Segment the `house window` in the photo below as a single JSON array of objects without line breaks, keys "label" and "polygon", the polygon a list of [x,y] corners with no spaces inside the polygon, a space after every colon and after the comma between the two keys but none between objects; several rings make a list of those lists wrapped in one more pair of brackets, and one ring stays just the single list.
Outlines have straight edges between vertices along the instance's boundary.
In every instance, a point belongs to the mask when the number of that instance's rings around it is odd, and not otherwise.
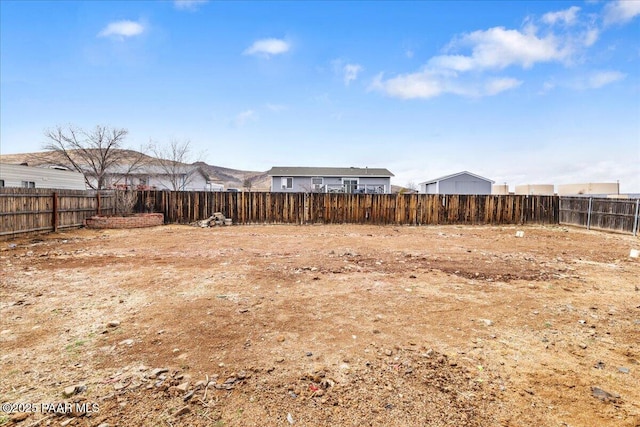
[{"label": "house window", "polygon": [[293,187],[293,178],[291,177],[282,177],[281,179],[281,183],[282,189],[292,189]]},{"label": "house window", "polygon": [[315,192],[322,191],[323,187],[323,178],[321,177],[312,177],[311,180],[311,190]]},{"label": "house window", "polygon": [[358,180],[356,179],[351,179],[343,178],[343,186],[346,193],[355,193],[358,187]]},{"label": "house window", "polygon": [[5,182],[4,180],[0,180],[0,188],[4,188],[5,186]]},{"label": "house window", "polygon": [[31,181],[22,181],[21,183],[21,187],[24,188],[35,188],[35,182]]},{"label": "house window", "polygon": [[139,185],[142,186],[148,186],[149,184],[149,178],[147,177],[143,177],[139,178]]}]

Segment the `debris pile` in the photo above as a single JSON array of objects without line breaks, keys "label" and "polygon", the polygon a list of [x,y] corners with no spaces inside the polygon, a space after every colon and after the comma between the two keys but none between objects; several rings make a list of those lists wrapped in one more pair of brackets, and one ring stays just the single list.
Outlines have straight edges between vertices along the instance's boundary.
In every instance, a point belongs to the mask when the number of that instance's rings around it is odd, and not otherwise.
[{"label": "debris pile", "polygon": [[232,219],[227,219],[221,212],[216,212],[210,217],[204,220],[197,221],[190,224],[190,225],[205,228],[216,226],[228,225],[232,225]]}]

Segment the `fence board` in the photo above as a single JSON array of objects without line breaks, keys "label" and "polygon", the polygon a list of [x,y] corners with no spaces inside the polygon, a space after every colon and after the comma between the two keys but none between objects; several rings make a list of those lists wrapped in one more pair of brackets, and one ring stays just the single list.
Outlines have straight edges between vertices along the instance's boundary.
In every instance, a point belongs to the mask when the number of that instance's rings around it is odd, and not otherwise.
[{"label": "fence board", "polygon": [[[47,231],[83,226],[85,218],[97,214],[98,206],[97,193],[92,191],[73,190],[37,189],[15,188],[0,188],[0,237],[10,237],[24,233]],[[112,193],[104,193],[99,197],[102,214],[109,214],[114,212],[114,198]],[[54,194],[57,194],[57,203],[54,202]],[[57,217],[57,223],[53,220]]]},{"label": "fence board", "polygon": [[[221,212],[236,224],[318,223],[392,224],[422,225],[431,224],[514,224],[525,223],[558,224],[560,198],[553,196],[501,195],[435,195],[413,194],[339,194],[305,193],[227,192],[192,192],[140,191],[135,212],[162,212],[166,223],[188,223],[207,218],[215,212]],[[0,190],[0,235],[13,235],[23,232],[53,230],[53,190],[33,189],[5,189]],[[96,214],[98,202],[95,191],[58,190],[58,224],[60,228],[82,226],[86,217]],[[114,214],[115,197],[110,193],[103,193],[100,198],[101,214]],[[575,205],[576,214],[565,210],[565,215],[574,215],[581,220],[584,199],[566,202]],[[604,217],[613,213],[598,205]],[[594,225],[601,226],[601,220],[594,217]],[[621,228],[620,221],[608,220]]]},{"label": "fence board", "polygon": [[563,224],[580,226],[589,229],[595,229],[629,233],[636,235],[640,224],[638,209],[639,199],[624,199],[592,198],[591,197],[560,197],[559,219],[559,223]]},{"label": "fence board", "polygon": [[258,192],[179,192],[145,191],[138,196],[137,212],[163,212],[167,223],[189,223],[209,217],[215,212],[220,212],[237,224],[265,223],[269,224],[286,223],[300,224],[314,223],[401,224],[415,225],[426,224],[510,224],[527,223],[558,224],[558,196],[500,195],[445,195],[399,194],[274,193]]}]

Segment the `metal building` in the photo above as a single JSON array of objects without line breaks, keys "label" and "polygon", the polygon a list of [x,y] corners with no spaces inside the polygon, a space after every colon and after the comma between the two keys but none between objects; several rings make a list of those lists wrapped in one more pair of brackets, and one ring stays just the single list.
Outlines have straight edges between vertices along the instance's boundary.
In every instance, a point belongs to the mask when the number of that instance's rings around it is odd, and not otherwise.
[{"label": "metal building", "polygon": [[494,181],[480,176],[467,171],[463,171],[458,173],[453,174],[420,183],[420,193],[427,194],[473,194],[490,195],[492,191],[492,185]]},{"label": "metal building", "polygon": [[44,168],[21,165],[7,164],[2,163],[0,166],[0,187],[44,188],[61,189],[86,190],[85,176],[81,173],[73,171],[48,168]]},{"label": "metal building", "polygon": [[515,195],[554,195],[554,184],[526,184],[522,185],[515,185]]}]

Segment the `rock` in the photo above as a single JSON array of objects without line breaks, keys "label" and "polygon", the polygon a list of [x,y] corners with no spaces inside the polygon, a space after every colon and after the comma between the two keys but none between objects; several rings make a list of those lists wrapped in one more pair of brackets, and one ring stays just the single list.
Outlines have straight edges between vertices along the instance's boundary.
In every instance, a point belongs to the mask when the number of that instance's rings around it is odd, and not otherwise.
[{"label": "rock", "polygon": [[191,409],[187,406],[185,406],[183,407],[174,413],[174,416],[178,417],[189,413],[191,412]]},{"label": "rock", "polygon": [[583,343],[580,343],[579,346],[581,349],[587,349],[587,345]]},{"label": "rock", "polygon": [[116,327],[120,325],[120,321],[114,320],[107,322],[107,327],[115,328]]},{"label": "rock", "polygon": [[185,394],[183,398],[183,401],[186,402],[192,398],[195,393],[195,390],[191,390],[191,391]]},{"label": "rock", "polygon": [[285,359],[282,357],[278,357],[276,360],[277,363],[281,363],[284,362]]},{"label": "rock", "polygon": [[277,337],[277,341],[280,342],[284,342],[285,340],[285,339],[284,335],[280,335]]},{"label": "rock", "polygon": [[132,339],[126,339],[119,342],[119,345],[123,345],[132,346],[134,344],[134,340]]},{"label": "rock", "polygon": [[189,382],[187,381],[180,384],[176,387],[178,391],[185,392],[187,391],[189,386]]},{"label": "rock", "polygon": [[613,393],[608,392],[598,387],[591,387],[592,393],[593,396],[600,399],[604,401],[614,401],[621,397],[620,396],[620,395]]},{"label": "rock", "polygon": [[70,418],[60,423],[60,425],[61,427],[65,427],[69,425],[70,423],[74,421],[74,418]]},{"label": "rock", "polygon": [[155,378],[161,374],[164,373],[168,372],[168,368],[155,368],[151,373],[150,378]]},{"label": "rock", "polygon": [[10,419],[12,422],[16,423],[24,421],[29,415],[29,413],[17,413],[13,415],[12,415]]},{"label": "rock", "polygon": [[292,425],[294,424],[294,420],[291,414],[292,413],[288,413],[287,416],[287,421],[290,422],[288,423]]},{"label": "rock", "polygon": [[492,326],[493,324],[493,322],[491,320],[487,319],[478,319],[482,322],[487,326]]},{"label": "rock", "polygon": [[111,427],[111,425],[107,423],[103,423],[99,425],[97,426],[99,427]]},{"label": "rock", "polygon": [[63,396],[65,397],[69,397],[73,396],[76,392],[77,386],[75,385],[71,386],[69,386],[64,389],[63,392]]},{"label": "rock", "polygon": [[393,351],[389,349],[388,349],[384,351],[385,355],[387,356],[391,356],[393,353]]},{"label": "rock", "polygon": [[620,367],[619,366],[618,371],[625,374],[629,374],[630,371],[629,368],[624,367]]}]

